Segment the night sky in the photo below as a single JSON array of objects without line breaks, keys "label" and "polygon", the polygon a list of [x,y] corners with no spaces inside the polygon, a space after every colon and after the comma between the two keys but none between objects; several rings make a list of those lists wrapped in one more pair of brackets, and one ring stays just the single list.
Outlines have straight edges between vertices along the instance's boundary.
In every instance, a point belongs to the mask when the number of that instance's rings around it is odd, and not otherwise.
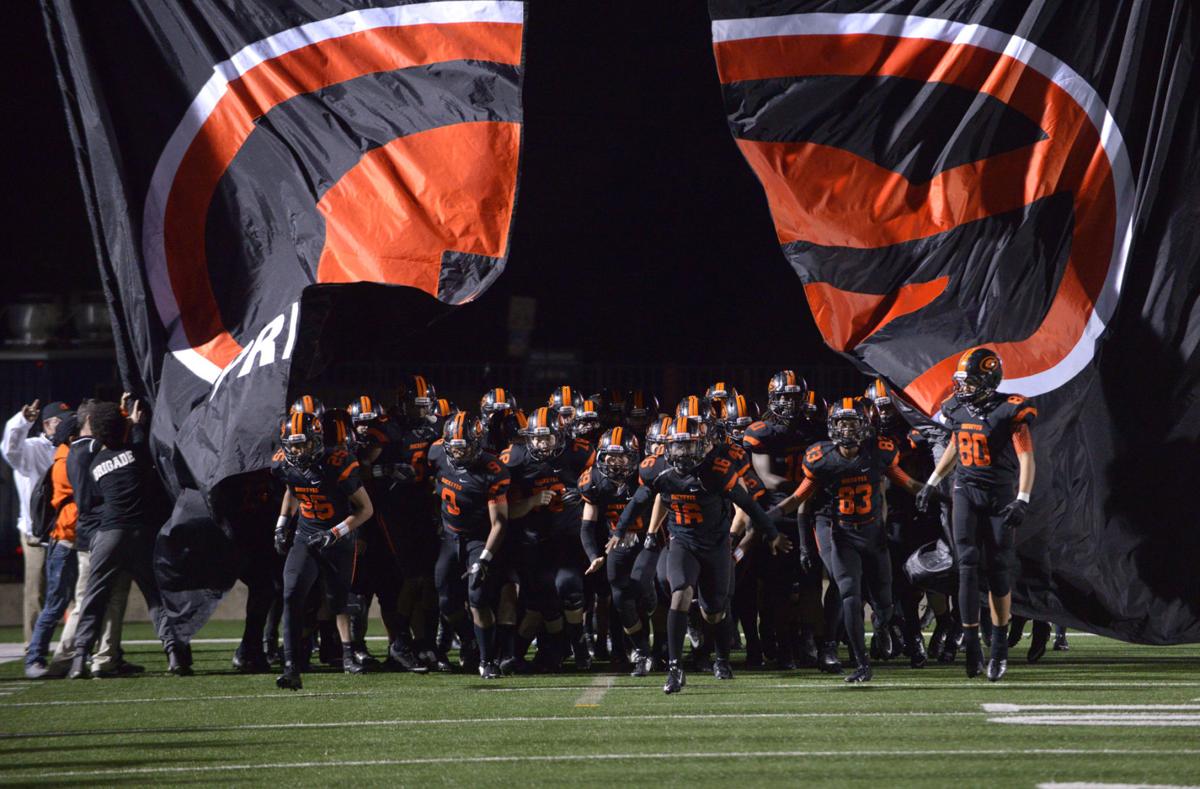
[{"label": "night sky", "polygon": [[[539,3],[531,9],[526,39],[525,132],[519,199],[507,272],[477,304],[441,324],[426,340],[462,359],[482,361],[503,354],[505,317],[511,295],[531,296],[538,299],[534,349],[579,350],[586,361],[616,361],[793,365],[842,364],[819,340],[799,282],[779,251],[763,194],[728,134],[711,49],[708,18],[703,2],[599,3],[585,25],[575,3]],[[16,293],[99,287],[90,233],[39,8],[25,1],[10,8],[20,69],[6,70],[4,95],[16,97],[8,109],[24,108],[25,121],[5,123],[14,178],[5,196],[10,232],[3,252],[5,301]]]}]

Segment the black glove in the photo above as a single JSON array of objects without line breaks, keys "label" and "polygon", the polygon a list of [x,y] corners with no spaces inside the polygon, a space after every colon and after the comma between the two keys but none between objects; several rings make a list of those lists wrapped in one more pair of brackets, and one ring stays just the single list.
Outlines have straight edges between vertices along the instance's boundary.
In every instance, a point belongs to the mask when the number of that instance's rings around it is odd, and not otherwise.
[{"label": "black glove", "polygon": [[657,550],[659,546],[657,533],[650,533],[648,532],[644,538],[643,547],[644,550]]},{"label": "black glove", "polygon": [[917,509],[922,512],[928,512],[932,504],[942,498],[936,487],[931,485],[925,484],[916,495],[915,499]]},{"label": "black glove", "polygon": [[399,482],[409,482],[416,478],[416,471],[414,467],[408,464],[402,463],[392,464],[390,476],[393,480]]},{"label": "black glove", "polygon": [[470,587],[473,589],[479,589],[485,584],[487,579],[490,565],[490,560],[480,559],[473,563],[470,567],[466,575],[470,577]]},{"label": "black glove", "polygon": [[326,530],[314,534],[307,538],[306,543],[309,548],[324,551],[335,543],[339,537],[331,530]]},{"label": "black glove", "polygon": [[581,502],[581,494],[578,488],[566,488],[560,495],[561,503],[565,506],[573,506]]},{"label": "black glove", "polygon": [[811,571],[813,566],[813,562],[812,557],[805,544],[802,538],[797,545],[799,565],[803,572],[807,573]]},{"label": "black glove", "polygon": [[1023,523],[1026,513],[1028,507],[1028,503],[1020,499],[1014,499],[1002,512],[1004,526],[1011,528],[1019,527]]},{"label": "black glove", "polygon": [[277,528],[274,533],[274,547],[277,554],[281,556],[286,556],[288,552],[288,543],[289,534],[286,528]]}]

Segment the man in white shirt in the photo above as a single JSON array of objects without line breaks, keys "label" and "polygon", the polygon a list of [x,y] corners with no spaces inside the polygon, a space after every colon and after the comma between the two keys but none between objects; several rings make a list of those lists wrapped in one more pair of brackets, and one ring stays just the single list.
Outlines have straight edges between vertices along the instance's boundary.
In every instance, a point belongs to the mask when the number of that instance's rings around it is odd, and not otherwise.
[{"label": "man in white shirt", "polygon": [[[24,560],[24,600],[23,623],[25,644],[29,642],[34,624],[44,603],[45,585],[44,567],[46,547],[32,538],[30,504],[32,491],[40,482],[53,463],[54,449],[51,439],[62,417],[70,410],[64,402],[54,402],[39,408],[40,400],[35,400],[32,404],[26,405],[5,424],[0,454],[13,470],[19,503],[18,528],[21,534]],[[31,437],[29,433],[40,416],[42,432]]]}]

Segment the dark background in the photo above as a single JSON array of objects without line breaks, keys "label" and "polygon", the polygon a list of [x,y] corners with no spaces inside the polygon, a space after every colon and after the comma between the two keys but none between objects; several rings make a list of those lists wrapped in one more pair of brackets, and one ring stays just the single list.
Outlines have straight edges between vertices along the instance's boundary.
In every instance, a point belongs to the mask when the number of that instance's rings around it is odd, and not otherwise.
[{"label": "dark background", "polygon": [[[819,341],[799,282],[780,253],[761,189],[740,156],[727,129],[711,51],[709,22],[704,3],[693,2],[604,2],[583,20],[575,3],[535,2],[530,9],[526,43],[525,134],[518,202],[507,272],[479,302],[440,324],[421,341],[431,344],[426,358],[446,354],[463,361],[497,360],[506,356],[508,307],[512,295],[537,298],[533,350],[572,351],[583,362],[654,362],[794,366],[844,364]],[[38,4],[25,0],[11,8],[17,68],[6,71],[10,173],[5,210],[9,230],[2,253],[5,302],[27,292],[98,290],[91,236]]]}]

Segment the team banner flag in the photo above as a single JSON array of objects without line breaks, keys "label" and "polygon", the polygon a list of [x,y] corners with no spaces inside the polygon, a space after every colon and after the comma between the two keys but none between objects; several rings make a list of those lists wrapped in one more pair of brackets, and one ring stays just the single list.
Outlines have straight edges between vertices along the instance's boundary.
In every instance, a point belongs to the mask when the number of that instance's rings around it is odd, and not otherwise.
[{"label": "team banner flag", "polygon": [[293,374],[316,362],[321,340],[356,333],[354,311],[337,311],[336,284],[363,283],[397,286],[371,302],[399,328],[429,318],[441,304],[459,304],[479,296],[504,269],[516,193],[522,126],[521,92],[524,4],[510,0],[211,0],[137,0],[118,4],[50,0],[44,12],[117,333],[120,363],[127,383],[154,399],[154,447],[174,487],[209,492],[224,478],[267,466]]},{"label": "team banner flag", "polygon": [[1200,383],[1188,369],[1200,332],[1194,307],[1200,246],[1198,150],[1200,127],[1196,8],[1190,2],[884,2],[858,13],[840,2],[710,0],[714,53],[729,123],[737,146],[762,183],[783,253],[801,279],[812,314],[827,344],[891,383],[915,420],[937,416],[961,352],[986,343],[1001,353],[1006,377],[1001,390],[1034,398],[1040,415],[1035,431],[1037,476],[1030,516],[1016,534],[1023,572],[1014,589],[1018,612],[1136,641],[1163,643],[1200,640],[1200,540],[1192,504],[1198,485],[1193,457],[1200,428]]}]

